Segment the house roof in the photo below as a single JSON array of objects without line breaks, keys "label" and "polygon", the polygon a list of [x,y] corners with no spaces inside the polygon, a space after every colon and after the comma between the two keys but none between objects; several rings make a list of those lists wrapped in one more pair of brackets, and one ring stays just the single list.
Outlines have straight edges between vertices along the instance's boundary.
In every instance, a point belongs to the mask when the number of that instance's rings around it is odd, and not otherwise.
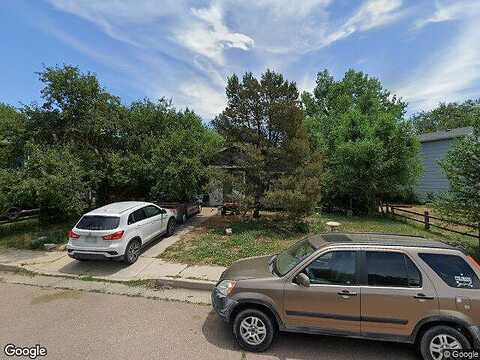
[{"label": "house roof", "polygon": [[421,143],[437,141],[442,140],[452,139],[469,135],[473,133],[473,127],[463,127],[461,128],[457,128],[449,130],[433,132],[429,133],[420,134],[419,139]]}]

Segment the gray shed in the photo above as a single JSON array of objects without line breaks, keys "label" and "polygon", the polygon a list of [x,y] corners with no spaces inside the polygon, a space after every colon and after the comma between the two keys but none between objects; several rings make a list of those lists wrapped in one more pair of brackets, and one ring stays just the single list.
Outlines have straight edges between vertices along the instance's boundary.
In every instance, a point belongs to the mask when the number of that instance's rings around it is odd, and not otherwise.
[{"label": "gray shed", "polygon": [[450,148],[455,142],[457,138],[469,135],[473,133],[473,128],[468,127],[422,134],[418,137],[421,143],[421,158],[424,171],[417,186],[417,195],[423,199],[426,195],[431,194],[448,191],[450,186],[448,180],[439,163],[439,161],[443,159]]}]

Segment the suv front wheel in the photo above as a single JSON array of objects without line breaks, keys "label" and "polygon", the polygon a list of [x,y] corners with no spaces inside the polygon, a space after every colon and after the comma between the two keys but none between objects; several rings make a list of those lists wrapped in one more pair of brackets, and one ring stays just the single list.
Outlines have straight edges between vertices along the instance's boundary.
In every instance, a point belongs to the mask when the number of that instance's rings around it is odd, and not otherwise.
[{"label": "suv front wheel", "polygon": [[420,349],[423,359],[428,360],[441,360],[449,358],[450,354],[444,353],[448,351],[469,349],[470,345],[468,340],[461,332],[450,326],[435,326],[425,332],[421,338]]},{"label": "suv front wheel", "polygon": [[260,310],[252,309],[247,309],[240,312],[235,318],[233,325],[233,333],[237,342],[243,349],[253,352],[261,352],[267,350],[271,345],[276,334],[276,329],[270,317]]}]

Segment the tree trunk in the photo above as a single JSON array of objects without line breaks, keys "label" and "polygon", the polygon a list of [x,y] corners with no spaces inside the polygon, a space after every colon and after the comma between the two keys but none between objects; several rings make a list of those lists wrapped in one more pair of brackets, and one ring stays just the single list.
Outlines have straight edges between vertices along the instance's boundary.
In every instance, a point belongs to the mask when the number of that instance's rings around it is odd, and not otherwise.
[{"label": "tree trunk", "polygon": [[255,201],[253,214],[253,218],[259,218],[260,216],[260,196],[258,192],[255,195]]}]

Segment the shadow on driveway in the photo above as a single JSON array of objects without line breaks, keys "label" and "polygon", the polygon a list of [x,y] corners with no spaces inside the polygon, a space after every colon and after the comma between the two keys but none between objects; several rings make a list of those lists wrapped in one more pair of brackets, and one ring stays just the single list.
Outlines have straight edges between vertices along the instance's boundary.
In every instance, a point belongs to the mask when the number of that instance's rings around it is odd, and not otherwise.
[{"label": "shadow on driveway", "polygon": [[[357,360],[364,359],[374,359],[383,360],[388,358],[390,360],[420,359],[412,345],[354,339],[316,335],[312,335],[292,333],[280,333],[270,349],[262,354],[262,356],[271,357],[282,360],[291,359],[316,360],[321,359],[353,359]],[[233,336],[230,325],[223,322],[212,310],[209,314],[202,327],[203,334],[208,342],[222,349],[242,351],[236,343]],[[247,358],[251,358],[253,354],[248,354]]]},{"label": "shadow on driveway", "polygon": [[[124,275],[126,277],[137,274],[148,266],[151,260],[140,256],[136,263],[128,265],[118,260],[96,260],[78,261],[70,258],[66,258],[66,264],[57,270],[61,273],[75,275],[105,277],[115,275],[121,276]],[[156,245],[166,237],[162,235],[157,237],[146,245],[142,250],[142,254],[149,249]]]}]

